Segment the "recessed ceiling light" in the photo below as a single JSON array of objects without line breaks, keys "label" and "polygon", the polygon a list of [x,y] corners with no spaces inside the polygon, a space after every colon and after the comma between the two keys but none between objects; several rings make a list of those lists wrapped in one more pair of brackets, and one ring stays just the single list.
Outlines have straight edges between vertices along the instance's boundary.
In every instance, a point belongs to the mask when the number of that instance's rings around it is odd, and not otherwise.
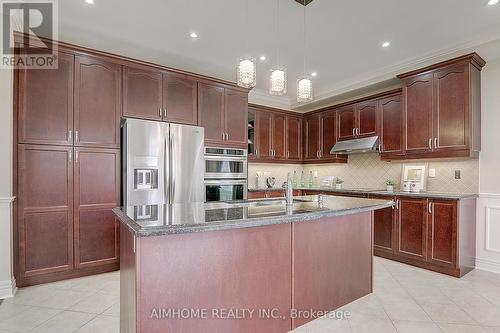
[{"label": "recessed ceiling light", "polygon": [[390,46],[391,44],[391,43],[387,41],[382,43],[382,47],[386,48]]},{"label": "recessed ceiling light", "polygon": [[198,38],[198,34],[195,32],[191,32],[190,35],[190,37],[194,39]]},{"label": "recessed ceiling light", "polygon": [[84,1],[88,4],[94,4],[94,0],[86,0]]},{"label": "recessed ceiling light", "polygon": [[316,77],[317,76],[317,72],[313,72],[312,71],[311,76]]},{"label": "recessed ceiling light", "polygon": [[488,3],[489,6],[492,6],[498,4],[500,0],[489,0]]},{"label": "recessed ceiling light", "polygon": [[261,57],[260,55],[260,60],[263,61],[267,60],[266,59],[266,56],[262,55]]}]

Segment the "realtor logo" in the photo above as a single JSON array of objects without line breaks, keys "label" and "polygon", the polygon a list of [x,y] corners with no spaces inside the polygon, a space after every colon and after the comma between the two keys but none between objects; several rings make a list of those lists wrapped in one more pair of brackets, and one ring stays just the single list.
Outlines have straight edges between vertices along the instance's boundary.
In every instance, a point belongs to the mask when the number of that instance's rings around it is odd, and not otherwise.
[{"label": "realtor logo", "polygon": [[1,31],[1,59],[0,68],[43,69],[53,69],[57,68],[57,44],[40,39],[45,38],[49,40],[57,40],[57,0],[52,0],[38,1],[34,0],[18,1],[12,1],[0,0],[2,20]]}]

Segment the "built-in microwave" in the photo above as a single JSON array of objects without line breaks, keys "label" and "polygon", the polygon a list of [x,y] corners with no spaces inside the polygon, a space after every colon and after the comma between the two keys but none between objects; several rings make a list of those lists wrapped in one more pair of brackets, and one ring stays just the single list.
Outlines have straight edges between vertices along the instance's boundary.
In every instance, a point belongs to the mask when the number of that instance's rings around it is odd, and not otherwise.
[{"label": "built-in microwave", "polygon": [[238,200],[242,200],[247,199],[247,183],[246,179],[234,180],[209,180],[205,179],[205,202],[227,201]]},{"label": "built-in microwave", "polygon": [[247,150],[245,149],[205,147],[205,179],[247,179]]}]

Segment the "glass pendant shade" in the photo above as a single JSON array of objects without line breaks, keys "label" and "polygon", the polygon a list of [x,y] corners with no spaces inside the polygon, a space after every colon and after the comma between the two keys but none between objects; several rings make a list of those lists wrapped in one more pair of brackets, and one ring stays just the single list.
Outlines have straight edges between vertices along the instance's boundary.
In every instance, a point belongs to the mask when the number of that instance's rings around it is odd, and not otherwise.
[{"label": "glass pendant shade", "polygon": [[282,66],[276,66],[271,69],[270,78],[270,82],[269,93],[272,95],[283,95],[287,93],[287,75],[286,68]]},{"label": "glass pendant shade", "polygon": [[237,71],[237,85],[246,88],[251,88],[255,87],[256,83],[256,60],[252,57],[241,58],[238,64]]},{"label": "glass pendant shade", "polygon": [[313,93],[312,80],[308,77],[302,77],[297,80],[297,102],[301,103],[302,102],[307,102],[312,101],[313,97]]}]

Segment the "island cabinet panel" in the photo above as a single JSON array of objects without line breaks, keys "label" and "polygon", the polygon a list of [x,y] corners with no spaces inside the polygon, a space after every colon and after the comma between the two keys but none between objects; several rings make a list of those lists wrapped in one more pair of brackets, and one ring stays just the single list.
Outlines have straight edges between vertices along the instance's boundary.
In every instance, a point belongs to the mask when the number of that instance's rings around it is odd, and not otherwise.
[{"label": "island cabinet panel", "polygon": [[476,53],[468,55],[428,67],[421,70],[399,75],[403,82],[405,144],[406,158],[479,157],[481,132],[480,119],[481,100],[480,93],[480,72],[485,63]]},{"label": "island cabinet panel", "polygon": [[224,130],[224,89],[223,87],[202,83],[198,83],[198,117],[200,126],[204,127],[205,137],[205,141],[207,145],[218,145],[223,144],[224,140],[223,134]]},{"label": "island cabinet panel", "polygon": [[448,266],[453,268],[457,261],[457,226],[458,222],[457,213],[457,201],[448,201],[430,200],[429,205],[428,260],[433,264]]},{"label": "island cabinet panel", "polygon": [[163,114],[162,105],[163,101],[162,82],[162,72],[153,69],[124,66],[123,69],[123,115],[126,117],[132,117],[136,118],[161,121]]},{"label": "island cabinet panel", "polygon": [[17,208],[18,212],[17,227],[18,242],[17,254],[18,286],[22,286],[31,278],[52,273],[69,272],[73,267],[73,176],[72,147],[32,145],[19,144],[18,149],[18,203]]},{"label": "island cabinet panel", "polygon": [[[372,292],[372,267],[373,253],[372,230],[372,212],[367,212],[359,214],[329,218],[303,223],[292,223],[293,253],[293,292],[292,309],[299,311],[309,311],[313,309],[327,312],[340,307]],[[296,328],[313,319],[299,316],[293,319],[292,328]]]},{"label": "island cabinet panel", "polygon": [[102,59],[86,56],[76,56],[75,61],[75,80],[74,87],[75,91],[74,108],[75,145],[79,146],[120,148],[120,143],[121,87],[121,66]]},{"label": "island cabinet panel", "polygon": [[43,69],[21,69],[16,72],[18,76],[18,120],[18,143],[69,145],[73,143],[73,78],[74,56],[60,51],[58,57],[58,68],[49,70]]},{"label": "island cabinet panel", "polygon": [[398,94],[393,96],[381,99],[379,104],[381,123],[380,141],[381,141],[380,151],[383,159],[389,156],[400,156],[404,153],[403,146],[403,113],[401,94]]},{"label": "island cabinet panel", "polygon": [[398,240],[396,250],[396,254],[405,257],[421,260],[425,260],[427,253],[427,199],[402,198],[402,197],[398,199],[397,207],[398,207],[397,233]]},{"label": "island cabinet panel", "polygon": [[[291,224],[278,225],[213,232],[191,233],[187,234],[138,238],[136,248],[136,261],[140,263],[138,267],[137,306],[137,333],[162,332],[252,333],[257,332],[284,333],[291,329],[290,313],[292,281],[291,240]],[[206,319],[194,318],[183,319],[155,318],[154,309],[209,309]],[[219,318],[218,313],[211,310],[224,309],[249,309],[254,311],[252,317],[247,313],[244,319]],[[259,309],[275,309],[287,319],[268,319],[259,314]]]},{"label": "island cabinet panel", "polygon": [[407,81],[403,88],[404,102],[405,136],[405,150],[407,153],[418,152],[427,152],[432,150],[432,126],[433,104],[433,75],[430,73],[416,76]]},{"label": "island cabinet panel", "polygon": [[226,140],[225,145],[244,148],[247,148],[248,142],[247,143],[248,127],[248,93],[228,88],[225,88],[225,105],[224,112]]},{"label": "island cabinet panel", "polygon": [[111,149],[77,148],[75,152],[75,172],[74,176],[75,182],[75,210],[74,214],[75,222],[75,264],[77,268],[107,264],[117,263],[119,259],[118,247],[119,227],[114,217],[112,209],[120,205],[120,151]]},{"label": "island cabinet panel", "polygon": [[286,156],[288,160],[300,161],[302,158],[302,119],[297,117],[287,116],[286,119]]},{"label": "island cabinet panel", "polygon": [[198,120],[197,103],[197,82],[193,79],[185,75],[170,73],[163,73],[163,95],[164,121],[192,125],[197,125]]},{"label": "island cabinet panel", "polygon": [[137,326],[137,272],[136,239],[132,232],[122,225],[120,228],[120,333],[137,333],[141,331]]}]

